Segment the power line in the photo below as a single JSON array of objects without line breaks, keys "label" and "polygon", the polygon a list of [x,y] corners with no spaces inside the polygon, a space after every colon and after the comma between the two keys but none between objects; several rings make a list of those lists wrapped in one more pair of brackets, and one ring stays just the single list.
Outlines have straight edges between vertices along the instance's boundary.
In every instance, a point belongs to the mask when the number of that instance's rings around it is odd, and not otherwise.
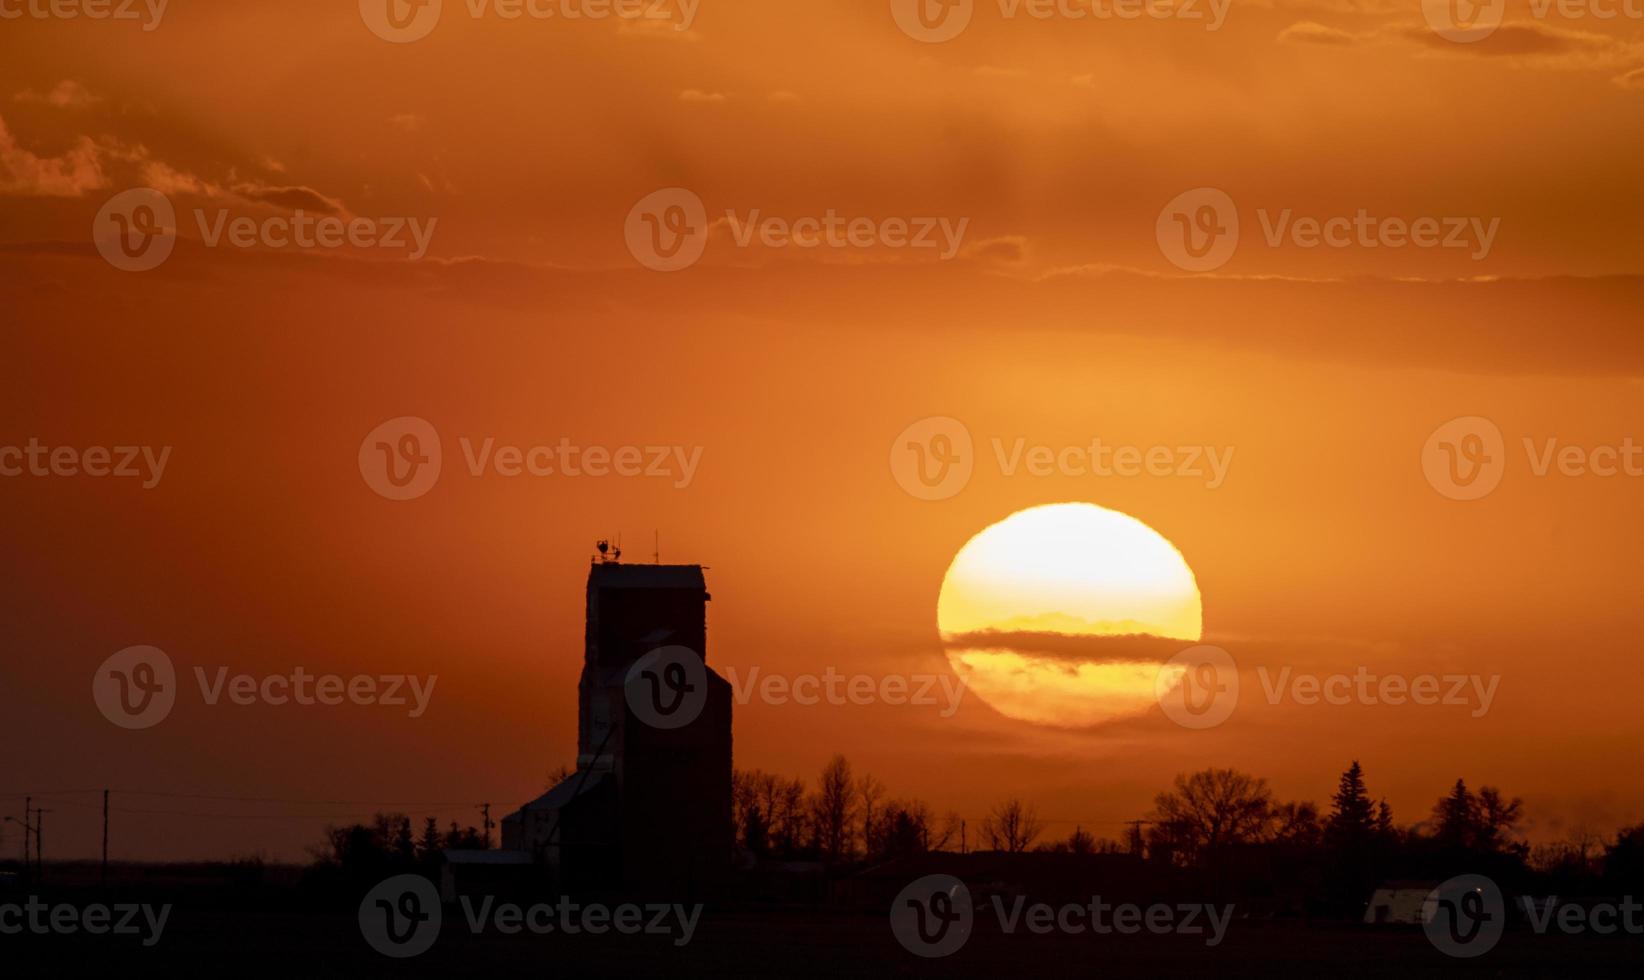
[{"label": "power line", "polygon": [[477,806],[471,800],[426,802],[386,801],[308,800],[285,798],[253,797],[126,790],[117,790],[113,792],[131,796],[228,802],[330,806],[349,806],[370,807],[385,806],[430,808],[434,807]]},{"label": "power line", "polygon": [[[441,807],[471,807],[480,805],[471,800],[421,801],[308,800],[291,798],[259,797],[146,791],[111,788],[108,792],[128,796],[225,802],[327,806],[432,808]],[[101,794],[106,790],[97,789],[7,794],[0,794],[0,798],[48,797]]]}]

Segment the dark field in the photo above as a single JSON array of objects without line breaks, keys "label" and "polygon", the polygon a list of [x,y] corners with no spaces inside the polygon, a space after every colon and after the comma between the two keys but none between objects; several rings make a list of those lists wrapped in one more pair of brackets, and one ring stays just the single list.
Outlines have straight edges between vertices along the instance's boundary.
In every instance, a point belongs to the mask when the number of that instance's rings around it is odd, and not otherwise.
[{"label": "dark field", "polygon": [[[946,958],[927,961],[898,946],[883,915],[835,910],[706,911],[691,943],[680,948],[668,937],[470,934],[460,909],[448,908],[434,948],[410,960],[391,960],[370,949],[362,938],[353,909],[237,908],[231,899],[209,905],[176,907],[157,946],[145,949],[135,937],[0,935],[0,975],[8,977],[394,977],[477,976],[593,977],[692,976],[928,976],[1277,977],[1636,977],[1644,963],[1644,942],[1638,938],[1578,937],[1510,931],[1495,949],[1471,962],[1448,958],[1432,947],[1421,930],[1293,921],[1233,921],[1221,946],[1207,949],[1203,938],[1168,935],[1007,935],[985,914],[964,949]],[[57,894],[51,900],[98,901],[95,893]],[[19,901],[12,892],[0,904]]]}]

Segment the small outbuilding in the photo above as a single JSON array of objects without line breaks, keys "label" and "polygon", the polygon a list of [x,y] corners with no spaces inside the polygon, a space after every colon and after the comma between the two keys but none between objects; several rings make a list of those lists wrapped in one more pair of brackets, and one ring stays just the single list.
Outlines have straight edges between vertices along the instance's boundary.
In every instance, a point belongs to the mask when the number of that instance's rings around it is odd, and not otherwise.
[{"label": "small outbuilding", "polygon": [[1441,883],[1430,881],[1388,881],[1377,887],[1368,903],[1363,919],[1363,923],[1373,925],[1396,924],[1422,925],[1432,919],[1436,908],[1435,893]]}]

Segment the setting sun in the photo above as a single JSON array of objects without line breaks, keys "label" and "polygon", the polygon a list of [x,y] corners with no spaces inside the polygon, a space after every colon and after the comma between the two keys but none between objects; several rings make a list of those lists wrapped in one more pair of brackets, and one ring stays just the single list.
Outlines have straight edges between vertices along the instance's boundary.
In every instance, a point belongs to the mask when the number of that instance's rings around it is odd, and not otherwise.
[{"label": "setting sun", "polygon": [[1202,632],[1202,602],[1195,579],[1183,556],[1168,540],[1135,518],[1091,504],[1065,503],[1026,509],[980,532],[961,549],[945,576],[938,604],[938,624],[955,670],[980,697],[1009,718],[1079,728],[1148,709],[1163,656],[1152,655],[1175,646],[1158,641],[1198,641]]}]

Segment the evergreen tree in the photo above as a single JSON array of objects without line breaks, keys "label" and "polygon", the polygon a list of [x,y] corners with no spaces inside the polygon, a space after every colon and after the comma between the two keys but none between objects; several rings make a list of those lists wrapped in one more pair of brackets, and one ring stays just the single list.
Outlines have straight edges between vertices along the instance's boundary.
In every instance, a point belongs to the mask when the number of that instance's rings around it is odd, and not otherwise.
[{"label": "evergreen tree", "polygon": [[409,863],[415,859],[415,845],[413,837],[411,820],[406,816],[401,821],[393,840],[393,847],[397,858],[404,862]]},{"label": "evergreen tree", "polygon": [[1433,811],[1435,826],[1435,839],[1440,846],[1448,850],[1465,850],[1473,845],[1477,818],[1477,801],[1462,779],[1458,779],[1450,793],[1436,804]]},{"label": "evergreen tree", "polygon": [[1354,759],[1349,769],[1341,775],[1337,790],[1332,799],[1333,809],[1326,828],[1326,839],[1337,851],[1359,851],[1366,847],[1373,838],[1376,828],[1376,813],[1367,793],[1360,763]]},{"label": "evergreen tree", "polygon": [[438,828],[436,817],[427,817],[420,837],[417,843],[418,857],[425,861],[430,860],[438,854],[443,846],[443,838]]}]

